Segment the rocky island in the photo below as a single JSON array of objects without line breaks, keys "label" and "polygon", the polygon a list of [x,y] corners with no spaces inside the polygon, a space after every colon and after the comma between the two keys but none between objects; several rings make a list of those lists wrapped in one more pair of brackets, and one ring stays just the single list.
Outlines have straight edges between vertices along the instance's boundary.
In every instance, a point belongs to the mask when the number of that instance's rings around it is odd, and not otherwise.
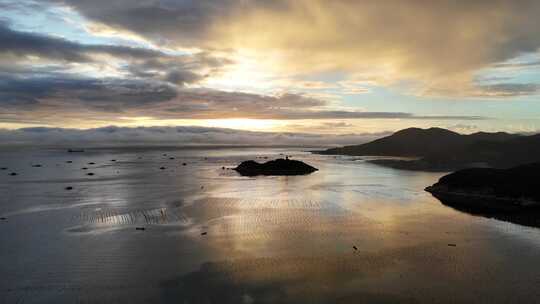
[{"label": "rocky island", "polygon": [[535,227],[540,227],[540,163],[533,163],[506,169],[484,168],[473,168],[461,170],[442,177],[437,183],[425,189],[444,204],[453,208],[470,213]]},{"label": "rocky island", "polygon": [[255,176],[259,175],[274,176],[278,176],[283,175],[287,176],[294,175],[304,175],[312,173],[319,170],[301,161],[295,160],[291,160],[287,158],[285,159],[279,159],[273,160],[263,163],[259,163],[255,161],[251,160],[243,162],[234,169],[236,171],[240,174],[244,176]]}]

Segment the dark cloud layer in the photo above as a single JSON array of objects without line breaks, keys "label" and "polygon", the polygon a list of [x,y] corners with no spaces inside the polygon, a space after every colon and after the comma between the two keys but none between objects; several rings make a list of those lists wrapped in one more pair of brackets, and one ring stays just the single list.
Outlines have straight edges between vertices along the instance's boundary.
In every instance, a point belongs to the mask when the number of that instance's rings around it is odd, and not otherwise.
[{"label": "dark cloud layer", "polygon": [[111,65],[101,58],[97,60],[94,55],[107,55],[123,62],[124,68],[117,72],[125,72],[132,78],[142,78],[168,82],[172,84],[182,86],[198,82],[204,78],[206,73],[218,73],[222,67],[232,63],[228,58],[217,58],[206,52],[202,52],[186,55],[172,55],[156,50],[145,48],[98,44],[83,44],[56,37],[14,30],[9,27],[7,23],[0,22],[0,55],[23,59],[33,55],[43,60],[51,60],[63,63],[78,63],[95,64],[104,66]]},{"label": "dark cloud layer", "polygon": [[176,90],[169,85],[134,80],[114,79],[74,78],[67,75],[57,75],[53,77],[29,77],[23,78],[10,76],[0,73],[0,105],[5,108],[10,108],[16,110],[37,110],[48,105],[55,105],[54,111],[61,111],[74,106],[93,109],[108,112],[118,112],[172,99],[176,96]]},{"label": "dark cloud layer", "polygon": [[89,19],[106,24],[110,26],[128,30],[151,39],[158,43],[175,44],[181,41],[183,46],[200,46],[201,40],[205,39],[208,33],[217,21],[231,16],[236,11],[247,6],[254,7],[261,5],[267,7],[279,7],[278,1],[248,1],[228,0],[212,1],[214,0],[160,1],[103,0],[49,0],[49,2],[65,5],[73,8]]},{"label": "dark cloud layer", "polygon": [[69,41],[64,39],[27,32],[13,30],[5,23],[0,23],[0,53],[9,54],[16,56],[24,56],[31,55],[72,62],[88,62],[93,60],[88,55],[95,54],[107,54],[124,58],[145,58],[162,57],[166,55],[158,51],[148,49],[111,45],[87,45]]},{"label": "dark cloud layer", "polygon": [[480,85],[478,87],[479,89],[478,96],[499,97],[510,97],[532,95],[536,94],[540,92],[540,84],[536,83],[496,83],[498,84]]},{"label": "dark cloud layer", "polygon": [[[286,93],[274,96],[270,96],[239,92],[227,92],[218,90],[178,88],[165,83],[117,78],[98,79],[92,78],[75,78],[68,75],[51,73],[45,76],[20,75],[16,76],[0,73],[0,106],[19,115],[21,120],[31,120],[31,112],[54,121],[59,115],[78,117],[82,111],[88,119],[95,119],[104,115],[143,116],[161,119],[201,119],[236,118],[281,119],[287,120],[294,119],[427,119],[442,120],[446,119],[463,120],[477,120],[486,118],[477,116],[422,116],[400,112],[380,112],[338,111],[325,109],[326,103],[321,100],[297,94]],[[43,120],[42,123],[49,123],[52,121]],[[11,121],[14,116],[8,116]],[[0,120],[4,117],[0,114]]]}]

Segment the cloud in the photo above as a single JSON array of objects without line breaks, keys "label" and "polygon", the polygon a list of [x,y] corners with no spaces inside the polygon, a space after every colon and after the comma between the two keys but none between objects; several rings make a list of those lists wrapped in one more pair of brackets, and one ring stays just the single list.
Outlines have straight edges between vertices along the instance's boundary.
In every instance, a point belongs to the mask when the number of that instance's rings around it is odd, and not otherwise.
[{"label": "cloud", "polygon": [[47,10],[48,7],[47,2],[38,2],[30,0],[31,1],[25,0],[4,0],[0,4],[0,10],[6,12],[13,12],[21,14],[30,14],[36,11],[42,11]]},{"label": "cloud", "polygon": [[73,146],[117,146],[140,145],[165,145],[182,146],[205,145],[251,145],[274,146],[278,145],[295,146],[314,146],[321,147],[363,143],[389,134],[388,132],[374,133],[365,133],[341,135],[322,135],[298,133],[255,132],[216,128],[194,127],[144,127],[130,128],[111,126],[86,130],[55,128],[26,128],[14,130],[0,129],[0,145],[28,144],[35,145],[52,145],[68,147]]},{"label": "cloud", "polygon": [[206,48],[226,48],[250,50],[263,61],[272,54],[279,53],[280,64],[270,64],[274,68],[294,71],[339,71],[375,73],[382,76],[376,80],[380,85],[390,85],[402,80],[412,80],[423,88],[420,92],[434,94],[444,93],[448,95],[469,90],[474,72],[529,52],[536,52],[540,46],[540,2],[534,0],[426,1],[419,0],[401,1],[293,0],[259,1],[164,1],[88,0],[50,0],[56,3],[70,6],[91,20],[124,30],[130,31],[162,44]]},{"label": "cloud", "polygon": [[[249,1],[224,0],[220,1],[207,0],[169,1],[140,1],[118,0],[48,0],[52,3],[64,5],[73,8],[88,18],[111,27],[130,31],[153,40],[160,44],[176,44],[180,41],[183,46],[198,47],[218,20],[230,15],[236,10],[246,5],[251,5]],[[252,1],[254,6],[261,5],[271,7],[275,5],[258,1]],[[266,1],[269,3],[274,1]]]},{"label": "cloud", "polygon": [[343,122],[328,122],[323,124],[323,126],[330,128],[345,128],[352,127],[353,125],[349,123]]},{"label": "cloud", "polygon": [[[100,44],[83,44],[56,37],[14,30],[5,23],[0,23],[0,54],[4,54],[0,63],[0,104],[6,111],[0,114],[0,122],[28,122],[55,125],[60,121],[67,123],[83,119],[87,127],[93,121],[99,125],[116,120],[121,115],[125,117],[149,117],[153,119],[208,119],[241,118],[290,120],[314,119],[318,120],[339,119],[406,119],[429,120],[478,120],[487,118],[478,116],[417,115],[403,112],[378,112],[334,110],[326,100],[303,94],[285,92],[267,95],[234,91],[228,91],[190,86],[198,83],[210,75],[219,74],[223,68],[235,63],[230,59],[208,50],[184,55],[173,55],[156,49]],[[170,14],[180,13],[183,18],[190,18],[187,13],[195,5],[195,12],[191,18],[202,18],[211,23],[215,21],[203,18],[207,9],[211,11],[221,5],[237,7],[238,3],[231,1],[213,5],[203,1],[175,3],[161,6],[154,11],[153,2],[148,2],[142,8],[136,2],[111,0],[103,3],[104,7],[112,6],[109,17],[114,19],[115,13],[128,14],[134,11],[143,14],[166,10]],[[357,94],[368,90],[363,86],[375,84],[376,80],[361,77],[353,81],[341,81],[338,86]],[[284,9],[294,9],[297,5],[280,5],[262,4],[254,0],[248,7],[256,15],[259,9],[263,8],[268,12],[280,12]],[[102,73],[98,76],[81,72],[79,63],[87,68],[94,67],[112,72],[112,76]],[[303,85],[319,89],[330,88],[326,83],[319,81],[306,81]],[[64,3],[78,9],[88,6],[90,2],[69,1]],[[28,57],[37,57],[48,62],[44,64],[36,64]],[[511,91],[509,87],[493,87],[485,90]],[[520,92],[533,91],[527,87],[522,87]],[[14,65],[11,61],[12,57],[18,59]],[[102,7],[94,7],[102,13]],[[234,10],[227,9],[232,15]],[[129,22],[146,22],[134,20]],[[155,29],[160,30],[159,23]]]},{"label": "cloud", "polygon": [[218,57],[206,51],[202,51],[194,54],[177,56],[163,56],[151,58],[136,62],[131,62],[126,69],[132,76],[143,78],[151,78],[158,80],[165,81],[175,85],[182,86],[190,84],[195,84],[209,76],[214,76],[220,74],[225,68],[234,63],[231,59],[224,57]]},{"label": "cloud", "polygon": [[535,68],[540,67],[540,60],[536,60],[521,62],[504,62],[495,64],[491,67],[496,68],[514,69],[527,68]]},{"label": "cloud", "polygon": [[[34,66],[34,61],[27,62],[28,58],[34,57],[43,62],[50,64],[50,62],[64,64],[81,63],[89,67],[95,65],[97,70],[103,70],[105,66],[110,70],[117,74],[133,78],[148,78],[168,82],[172,84],[182,86],[196,83],[210,74],[217,74],[226,66],[233,62],[229,59],[216,57],[209,53],[203,51],[192,54],[180,55],[172,55],[153,49],[115,45],[97,44],[83,44],[56,37],[28,32],[13,30],[5,23],[0,22],[0,55],[5,59],[5,65]],[[113,58],[103,58],[102,54]],[[65,70],[70,68],[64,65]],[[14,57],[16,62],[12,62]]]},{"label": "cloud", "polygon": [[13,77],[0,73],[0,106],[7,108],[24,111],[49,109],[51,111],[67,114],[71,111],[78,111],[85,108],[108,112],[121,112],[126,109],[136,108],[150,104],[172,99],[176,96],[176,91],[170,86],[163,84],[133,80],[113,79],[75,78],[69,75],[55,75],[51,77]]},{"label": "cloud", "polygon": [[[60,73],[51,73],[36,76],[30,73],[10,74],[0,73],[0,106],[10,111],[9,121],[18,116],[21,120],[39,120],[45,124],[56,123],[61,116],[63,123],[70,119],[75,120],[82,118],[86,121],[97,120],[105,120],[114,121],[119,115],[127,117],[150,117],[154,119],[213,119],[238,118],[297,120],[304,119],[421,119],[444,120],[478,120],[487,118],[478,116],[448,116],[444,115],[424,116],[401,112],[378,112],[330,110],[326,101],[300,94],[284,93],[276,95],[264,95],[241,92],[229,92],[211,89],[177,87],[157,81],[117,78],[107,78],[101,79],[77,77]],[[5,116],[0,114],[0,121]]]},{"label": "cloud", "polygon": [[461,133],[471,133],[476,132],[480,129],[479,128],[477,125],[463,124],[457,124],[453,125],[447,126],[447,130],[448,129]]},{"label": "cloud", "polygon": [[[427,95],[433,94],[440,95],[453,95],[468,98],[485,98],[506,100],[506,98],[523,96],[536,95],[540,94],[540,84],[536,83],[520,83],[503,82],[499,83],[476,83],[472,85],[468,85],[459,92],[453,92],[452,88],[441,87],[435,88],[431,88],[430,91],[424,92]],[[492,80],[511,80],[501,78],[497,79],[496,78]]]},{"label": "cloud", "polygon": [[8,54],[19,57],[31,55],[72,62],[86,62],[93,61],[90,54],[107,54],[120,57],[142,58],[162,57],[166,55],[156,50],[113,45],[92,45],[73,42],[60,38],[37,34],[29,32],[16,31],[9,28],[6,23],[0,23],[0,41],[3,41],[0,45],[0,53]]},{"label": "cloud", "polygon": [[294,132],[307,132],[311,133],[316,132],[320,134],[325,134],[344,133],[349,130],[354,130],[355,125],[344,121],[338,121],[335,120],[331,121],[323,121],[320,123],[313,123],[309,124],[299,123],[287,123],[286,128],[290,130],[294,130]]},{"label": "cloud", "polygon": [[484,97],[510,97],[531,95],[535,95],[540,93],[540,84],[534,83],[497,83],[499,84],[479,85],[478,88],[479,89],[475,94],[475,96]]}]

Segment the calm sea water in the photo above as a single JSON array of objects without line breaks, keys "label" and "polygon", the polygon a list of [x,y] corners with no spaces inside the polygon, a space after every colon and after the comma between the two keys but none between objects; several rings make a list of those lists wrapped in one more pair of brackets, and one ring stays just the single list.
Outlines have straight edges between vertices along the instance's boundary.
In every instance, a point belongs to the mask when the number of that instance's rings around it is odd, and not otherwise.
[{"label": "calm sea water", "polygon": [[[314,155],[293,149],[240,149],[110,149],[88,150],[83,153],[68,153],[62,149],[5,149],[0,152],[0,166],[9,168],[0,172],[0,225],[0,303],[383,303],[540,303],[540,230],[466,214],[442,205],[422,188],[438,180],[442,173],[409,172],[381,167],[353,158]],[[261,157],[276,158],[282,152],[321,169],[310,176],[245,178],[221,167],[233,167],[241,161]]]}]

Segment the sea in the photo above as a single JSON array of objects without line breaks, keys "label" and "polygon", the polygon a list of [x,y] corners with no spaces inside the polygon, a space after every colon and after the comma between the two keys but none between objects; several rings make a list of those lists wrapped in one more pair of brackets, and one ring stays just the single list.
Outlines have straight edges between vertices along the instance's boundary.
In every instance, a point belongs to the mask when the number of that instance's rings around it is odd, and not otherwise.
[{"label": "sea", "polygon": [[[232,147],[140,147],[86,148],[84,152],[70,153],[64,147],[2,147],[0,153],[0,303],[394,303],[540,303],[540,230],[462,212],[443,205],[423,189],[447,173],[397,170],[368,163],[369,158],[311,154],[306,148]],[[286,156],[306,162],[320,170],[309,175],[242,177],[232,169],[244,160],[265,161]]]}]

